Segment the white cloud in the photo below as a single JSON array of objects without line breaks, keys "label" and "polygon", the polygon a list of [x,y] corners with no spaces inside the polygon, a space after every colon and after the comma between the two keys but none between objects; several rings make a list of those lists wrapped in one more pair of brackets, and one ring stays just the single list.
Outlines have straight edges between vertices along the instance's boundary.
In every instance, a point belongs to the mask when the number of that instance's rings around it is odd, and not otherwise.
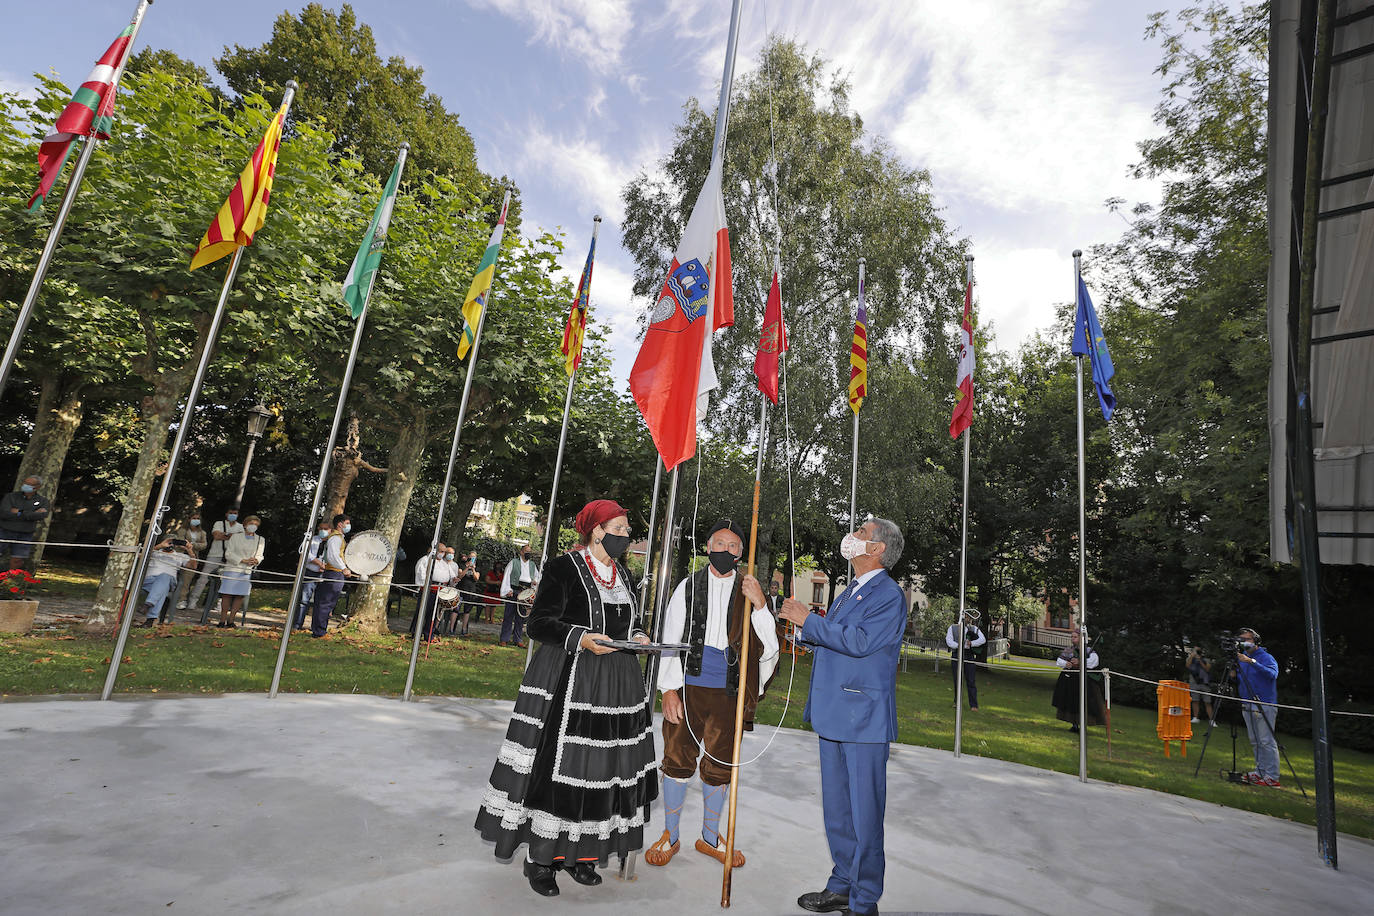
[{"label": "white cloud", "polygon": [[471,6],[491,9],[532,28],[531,42],[541,42],[565,51],[583,60],[595,71],[605,73],[618,69],[622,62],[622,54],[634,25],[630,0],[467,0]]},{"label": "white cloud", "polygon": [[1072,300],[1073,286],[1072,258],[1068,252],[1042,247],[1022,247],[1000,243],[977,245],[974,275],[976,308],[980,327],[985,328],[991,323],[998,349],[1013,349],[1037,331],[1050,328],[1055,318],[1055,305]]},{"label": "white cloud", "polygon": [[608,152],[600,143],[581,134],[566,135],[553,133],[540,123],[532,123],[524,130],[517,171],[527,174],[537,174],[560,189],[560,196],[565,204],[573,204],[578,215],[588,219],[595,213],[618,226],[623,219],[622,189],[636,173],[635,163],[644,160],[640,154],[620,159]]},{"label": "white cloud", "polygon": [[25,99],[36,99],[38,94],[38,85],[32,77],[19,77],[7,71],[0,70],[0,92],[13,94]]}]

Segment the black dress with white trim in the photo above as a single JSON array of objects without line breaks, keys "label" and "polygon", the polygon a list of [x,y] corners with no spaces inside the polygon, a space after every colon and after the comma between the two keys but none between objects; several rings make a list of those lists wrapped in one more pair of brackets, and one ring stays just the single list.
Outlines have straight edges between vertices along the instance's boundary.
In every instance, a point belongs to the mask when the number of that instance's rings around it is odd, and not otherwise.
[{"label": "black dress with white trim", "polygon": [[600,583],[612,580],[612,570],[581,550],[551,560],[536,595],[527,630],[540,644],[521,683],[514,711],[474,825],[484,839],[494,843],[496,858],[509,860],[522,844],[529,843],[529,858],[538,863],[594,859],[604,865],[612,853],[622,857],[641,848],[651,804],[658,794],[656,753],[641,669],[635,654],[620,651],[598,656],[579,647],[583,634],[597,631],[619,640],[640,634],[633,590],[624,566],[616,562],[612,587]]}]

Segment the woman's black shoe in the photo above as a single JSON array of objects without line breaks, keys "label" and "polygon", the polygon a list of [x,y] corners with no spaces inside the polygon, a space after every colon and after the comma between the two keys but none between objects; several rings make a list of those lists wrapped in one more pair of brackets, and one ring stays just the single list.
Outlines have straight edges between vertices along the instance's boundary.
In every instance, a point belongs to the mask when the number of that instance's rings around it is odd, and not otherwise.
[{"label": "woman's black shoe", "polygon": [[550,897],[556,896],[560,893],[555,878],[555,869],[550,866],[541,865],[527,860],[524,864],[524,874],[527,878],[532,889],[541,896]]},{"label": "woman's black shoe", "polygon": [[602,884],[602,879],[596,870],[596,863],[589,861],[584,862],[580,861],[565,869],[576,882],[585,886],[596,886]]}]

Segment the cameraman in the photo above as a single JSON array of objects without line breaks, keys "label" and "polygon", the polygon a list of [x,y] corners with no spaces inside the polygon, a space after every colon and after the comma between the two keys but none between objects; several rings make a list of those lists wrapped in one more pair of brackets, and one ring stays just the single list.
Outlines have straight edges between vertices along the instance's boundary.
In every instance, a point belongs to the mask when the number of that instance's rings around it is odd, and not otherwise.
[{"label": "cameraman", "polygon": [[143,586],[145,591],[143,627],[151,627],[158,622],[164,602],[174,586],[183,567],[195,570],[195,552],[186,539],[176,538],[166,538],[154,546],[146,568]]},{"label": "cameraman", "polygon": [[1278,672],[1277,662],[1269,652],[1261,646],[1259,634],[1253,628],[1244,628],[1237,633],[1238,649],[1236,669],[1237,693],[1242,702],[1242,712],[1248,736],[1252,746],[1256,770],[1244,778],[1246,783],[1253,786],[1280,787],[1278,747],[1274,729],[1277,710],[1274,705],[1277,701],[1276,681]]}]

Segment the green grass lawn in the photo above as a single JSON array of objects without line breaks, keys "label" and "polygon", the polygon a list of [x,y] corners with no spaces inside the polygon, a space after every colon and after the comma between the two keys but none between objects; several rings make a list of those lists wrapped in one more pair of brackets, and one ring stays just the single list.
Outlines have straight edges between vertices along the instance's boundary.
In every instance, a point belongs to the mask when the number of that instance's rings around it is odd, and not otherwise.
[{"label": "green grass lawn", "polygon": [[[1280,739],[1309,794],[1304,800],[1284,762],[1280,791],[1233,785],[1218,778],[1218,770],[1231,764],[1230,728],[1218,725],[1199,776],[1193,776],[1205,724],[1199,723],[1187,757],[1165,757],[1155,731],[1155,711],[1118,705],[1112,709],[1112,755],[1108,759],[1105,729],[1090,729],[1088,768],[1091,778],[1152,789],[1313,824],[1311,741],[1281,734],[1285,717],[1301,714],[1284,711],[1279,714]],[[268,690],[278,651],[277,631],[229,631],[177,625],[170,628],[131,631],[119,676],[119,692],[192,694]],[[999,666],[979,674],[980,711],[965,713],[962,751],[1068,773],[1078,773],[1078,740],[1055,716],[1049,700],[1057,670],[1014,670]],[[403,689],[411,645],[405,637],[347,634],[321,641],[293,635],[282,683],[283,691],[398,695]],[[76,630],[52,635],[0,637],[0,695],[93,694],[101,690],[114,640],[81,635]],[[497,646],[491,638],[478,636],[464,641],[445,640],[420,659],[415,685],[417,694],[483,698],[514,699],[526,652]],[[898,677],[899,741],[952,751],[954,731],[953,689],[946,661],[937,675],[930,656],[917,656]],[[1374,756],[1337,747],[1334,754],[1338,825],[1343,832],[1374,839]],[[758,722],[762,734],[778,722],[788,681],[790,660],[785,656],[769,696],[759,705]],[[792,697],[784,725],[799,729],[810,673],[808,657],[797,661]],[[90,574],[59,570],[44,574],[53,588],[87,588]],[[1252,768],[1244,728],[1239,729],[1238,770]],[[255,590],[255,606],[272,606],[271,590]]]}]

